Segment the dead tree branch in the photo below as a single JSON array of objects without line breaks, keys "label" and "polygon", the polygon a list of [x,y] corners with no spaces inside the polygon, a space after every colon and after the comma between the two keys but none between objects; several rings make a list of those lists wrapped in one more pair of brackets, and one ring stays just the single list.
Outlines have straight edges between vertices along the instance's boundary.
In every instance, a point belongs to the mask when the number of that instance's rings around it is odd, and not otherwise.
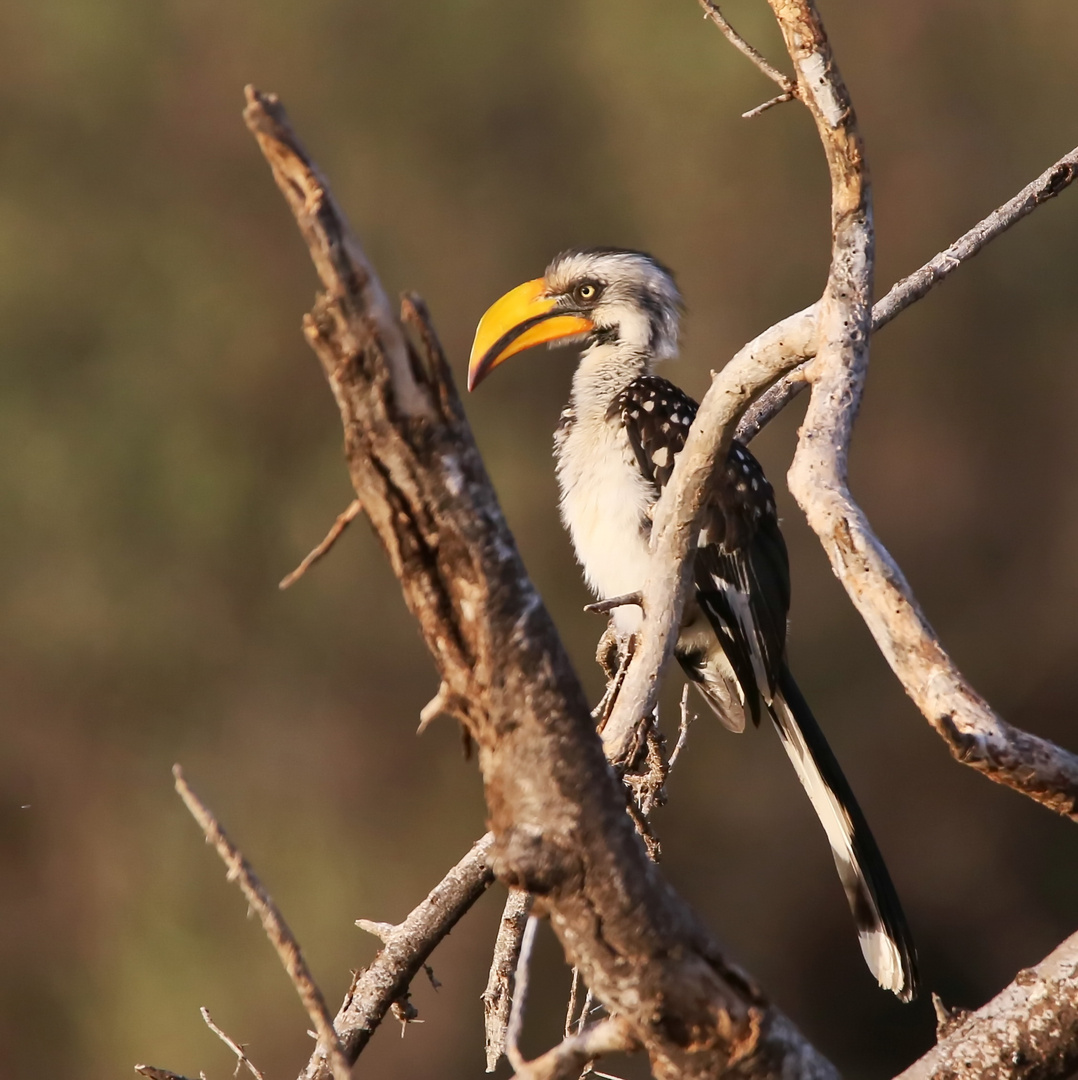
[{"label": "dead tree branch", "polygon": [[[897,282],[872,309],[872,333],[876,332],[974,256],[987,244],[1033,211],[1065,190],[1078,176],[1078,147],[1075,147],[1009,200],[991,213],[917,270]],[[781,378],[759,397],[741,418],[735,438],[747,444],[795,397],[809,385],[807,377],[809,362],[815,354],[811,352],[803,362]]]},{"label": "dead tree branch", "polygon": [[[648,1054],[657,1078],[717,1076],[721,1074],[834,1077],[834,1070],[766,1000],[746,974],[729,964],[686,904],[660,879],[626,813],[626,793],[602,754],[585,698],[545,608],[528,579],[483,467],[440,350],[412,344],[399,328],[388,326],[385,298],[322,178],[298,143],[276,99],[250,89],[246,117],[310,248],[325,290],[305,324],[306,337],[319,357],[341,412],[353,485],[402,585],[402,591],[478,750],[492,830],[491,865],[504,883],[533,892],[567,953],[599,1000],[624,1021]],[[316,1062],[307,1075],[323,1075]]]},{"label": "dead tree branch", "polygon": [[[237,882],[249,905],[259,916],[264,932],[274,947],[314,1026],[320,1047],[326,1052],[334,1080],[350,1080],[350,1066],[345,1057],[322,993],[311,974],[298,943],[273,900],[254,873],[246,859],[231,841],[212,813],[186,783],[179,765],[173,767],[176,789],[190,812],[202,829],[208,842],[214,846],[226,867],[228,880]],[[203,1018],[209,1027],[219,1035],[262,1080],[261,1076],[231,1040],[214,1025],[204,1008]]]},{"label": "dead tree branch", "polygon": [[486,1072],[493,1072],[505,1050],[514,990],[513,983],[525,927],[533,907],[533,897],[525,892],[511,889],[503,910],[486,987],[483,994]]},{"label": "dead tree branch", "polygon": [[208,1009],[201,1007],[200,1013],[205,1024],[236,1056],[237,1060],[236,1070],[237,1074],[241,1067],[245,1068],[257,1080],[265,1080],[265,1076],[254,1064],[247,1055],[244,1047],[239,1044],[234,1040],[213,1021]]},{"label": "dead tree branch", "polygon": [[[653,517],[651,568],[642,595],[645,624],[602,737],[614,761],[626,753],[636,722],[654,707],[661,672],[677,638],[701,507],[706,499],[715,462],[725,460],[733,428],[754,398],[787,371],[790,384],[776,383],[775,397],[753,414],[739,434],[752,435],[810,376],[816,389],[789,478],[791,489],[828,553],[832,565],[906,691],[958,760],[1072,819],[1078,812],[1078,756],[1014,727],[995,714],[958,671],[925,618],[901,572],[874,534],[846,486],[846,455],[867,368],[872,255],[871,210],[860,176],[861,154],[850,105],[818,18],[807,4],[776,2],[776,11],[826,149],[834,187],[834,247],[831,277],[822,300],[770,328],[747,345],[714,377]],[[1071,184],[1078,170],[1077,148],[946,250],[893,288],[878,306],[881,326],[922,296],[997,235]],[[827,357],[809,367],[802,362],[824,348]]]},{"label": "dead tree branch", "polygon": [[1019,972],[1014,981],[982,1008],[951,1022],[951,1028],[931,1051],[898,1076],[895,1080],[980,1080],[989,1076],[995,1080],[1067,1080],[1078,1072],[1078,933],[1067,939],[1036,967]]},{"label": "dead tree branch", "polygon": [[[731,44],[744,55],[768,78],[781,88],[782,94],[750,112],[756,114],[778,103],[794,99],[799,93],[796,82],[773,66],[766,58],[737,32],[725,17],[718,6],[710,0],[699,0],[706,18],[715,24]],[[743,114],[744,118],[749,118],[750,114]]]},{"label": "dead tree branch", "polygon": [[[957,669],[919,607],[900,569],[874,534],[847,486],[847,456],[866,378],[872,319],[873,229],[870,191],[852,107],[818,18],[809,5],[772,1],[827,157],[832,183],[833,259],[818,318],[817,355],[809,374],[813,390],[788,478],[790,490],[825,549],[832,567],[903,686],[958,760],[1068,817],[1078,819],[1078,757],[1044,740],[1014,728],[992,711]],[[939,271],[925,274],[909,303],[941,278]],[[900,308],[896,300],[883,312],[888,319]]]},{"label": "dead tree branch", "polygon": [[358,499],[354,499],[346,509],[338,516],[325,537],[300,563],[297,567],[283,578],[279,584],[279,589],[284,590],[290,587],[305,574],[310,567],[328,553],[347,527],[363,509]]},{"label": "dead tree branch", "polygon": [[[494,837],[489,833],[480,839],[416,908],[383,939],[383,947],[372,962],[355,977],[334,1021],[348,1060],[355,1061],[393,1004],[405,995],[413,978],[419,973],[436,946],[493,881],[493,874],[489,866],[489,851]],[[313,1054],[301,1076],[301,1080],[326,1080],[331,1073],[324,1049],[320,1046]]]}]

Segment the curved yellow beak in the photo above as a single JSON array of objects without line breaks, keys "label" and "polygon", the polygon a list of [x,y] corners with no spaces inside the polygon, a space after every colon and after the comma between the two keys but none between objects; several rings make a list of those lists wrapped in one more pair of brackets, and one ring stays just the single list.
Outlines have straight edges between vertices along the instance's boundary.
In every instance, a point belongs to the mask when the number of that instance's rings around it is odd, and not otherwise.
[{"label": "curved yellow beak", "polygon": [[510,356],[531,347],[585,334],[594,329],[593,323],[582,316],[558,313],[555,301],[544,295],[545,284],[542,278],[519,285],[493,304],[482,317],[477,329],[470,356],[468,372],[468,391],[473,390],[483,378]]}]

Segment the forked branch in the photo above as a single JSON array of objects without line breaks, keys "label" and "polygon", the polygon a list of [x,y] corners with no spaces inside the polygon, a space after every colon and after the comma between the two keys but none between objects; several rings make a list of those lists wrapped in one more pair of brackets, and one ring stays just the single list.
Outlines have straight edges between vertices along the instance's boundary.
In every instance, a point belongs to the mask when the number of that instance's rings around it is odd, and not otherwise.
[{"label": "forked branch", "polygon": [[715,462],[724,460],[734,431],[747,440],[810,381],[815,389],[789,478],[792,491],[821,540],[833,567],[905,689],[959,761],[1069,817],[1078,817],[1078,757],[1044,739],[1016,729],[997,715],[966,681],[939,642],[896,564],[876,537],[846,484],[846,458],[866,373],[870,332],[923,296],[1000,233],[1069,186],[1078,172],[1078,149],[1070,153],[926,265],[896,285],[871,312],[873,249],[870,197],[852,108],[814,6],[805,2],[772,2],[802,85],[802,97],[814,115],[832,174],[833,255],[828,285],[820,302],[779,322],[747,345],[714,378],[653,516],[651,567],[642,595],[646,620],[603,738],[614,759],[626,751],[635,722],[654,707],[662,667],[673,652],[687,590],[699,514],[706,499]]}]

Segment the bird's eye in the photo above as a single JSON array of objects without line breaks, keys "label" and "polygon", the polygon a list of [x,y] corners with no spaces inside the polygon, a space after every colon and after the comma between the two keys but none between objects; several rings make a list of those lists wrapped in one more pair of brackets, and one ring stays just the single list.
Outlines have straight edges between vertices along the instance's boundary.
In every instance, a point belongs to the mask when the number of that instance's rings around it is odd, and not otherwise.
[{"label": "bird's eye", "polygon": [[578,301],[586,303],[593,301],[598,297],[599,291],[599,286],[592,282],[586,282],[579,285],[575,291],[575,296]]}]

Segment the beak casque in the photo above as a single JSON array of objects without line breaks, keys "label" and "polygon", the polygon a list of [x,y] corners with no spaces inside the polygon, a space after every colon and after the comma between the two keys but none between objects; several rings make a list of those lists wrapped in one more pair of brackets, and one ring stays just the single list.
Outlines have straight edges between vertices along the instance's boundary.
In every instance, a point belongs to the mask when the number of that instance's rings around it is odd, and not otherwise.
[{"label": "beak casque", "polygon": [[470,392],[497,366],[512,355],[531,347],[585,334],[594,329],[593,323],[583,316],[558,312],[555,301],[545,295],[545,281],[540,278],[525,283],[511,290],[488,309],[479,322],[470,357],[468,372],[468,388]]}]

